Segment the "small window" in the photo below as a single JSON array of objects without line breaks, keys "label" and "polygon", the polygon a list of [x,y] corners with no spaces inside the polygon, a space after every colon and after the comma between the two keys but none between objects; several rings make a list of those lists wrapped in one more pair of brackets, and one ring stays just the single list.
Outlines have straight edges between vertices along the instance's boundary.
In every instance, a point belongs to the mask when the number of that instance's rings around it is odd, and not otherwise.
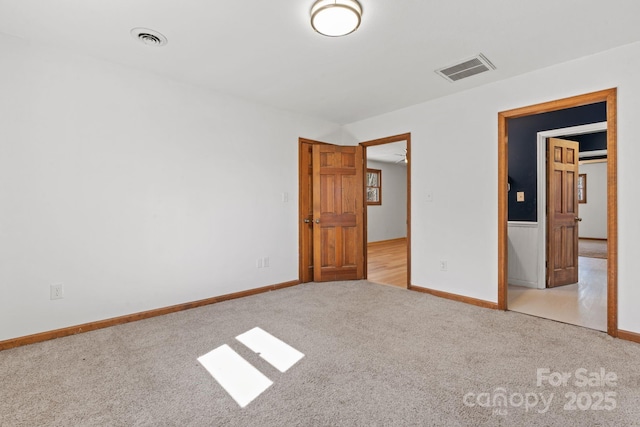
[{"label": "small window", "polygon": [[367,169],[366,180],[366,200],[368,205],[381,205],[381,170],[377,169]]},{"label": "small window", "polygon": [[587,178],[586,174],[579,174],[578,183],[577,182],[578,198],[578,203],[587,203]]}]

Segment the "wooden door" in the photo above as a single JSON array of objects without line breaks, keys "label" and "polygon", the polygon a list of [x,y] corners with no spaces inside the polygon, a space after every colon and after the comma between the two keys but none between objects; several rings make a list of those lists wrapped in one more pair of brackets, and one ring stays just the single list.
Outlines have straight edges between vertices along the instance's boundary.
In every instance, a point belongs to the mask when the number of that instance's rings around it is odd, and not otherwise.
[{"label": "wooden door", "polygon": [[554,287],[578,282],[578,210],[577,189],[579,150],[579,144],[576,142],[553,138],[549,138],[547,150],[547,287]]},{"label": "wooden door", "polygon": [[313,145],[312,149],[313,189],[313,245],[314,281],[353,280],[364,278],[364,239],[363,235],[364,213],[364,186],[363,173],[364,165],[362,146],[351,146]]}]

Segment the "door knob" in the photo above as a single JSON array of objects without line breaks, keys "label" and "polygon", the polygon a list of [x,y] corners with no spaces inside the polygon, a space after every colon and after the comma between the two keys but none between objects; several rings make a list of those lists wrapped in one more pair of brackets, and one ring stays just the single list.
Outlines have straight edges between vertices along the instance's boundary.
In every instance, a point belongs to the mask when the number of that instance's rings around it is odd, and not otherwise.
[{"label": "door knob", "polygon": [[311,220],[307,218],[305,218],[304,221],[304,223],[308,223],[307,224],[311,222]]},{"label": "door knob", "polygon": [[315,221],[317,225],[318,224],[320,223],[320,219],[316,219]]},{"label": "door knob", "polygon": [[581,222],[582,220],[582,218],[576,217],[575,216],[575,221]]}]

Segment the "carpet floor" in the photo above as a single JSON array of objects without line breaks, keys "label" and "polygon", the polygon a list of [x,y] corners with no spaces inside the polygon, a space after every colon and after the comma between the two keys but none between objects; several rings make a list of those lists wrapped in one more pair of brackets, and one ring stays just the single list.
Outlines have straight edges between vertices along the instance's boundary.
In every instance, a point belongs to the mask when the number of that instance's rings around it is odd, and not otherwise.
[{"label": "carpet floor", "polygon": [[579,256],[585,257],[606,259],[608,257],[607,248],[607,240],[602,240],[579,239],[578,248]]},{"label": "carpet floor", "polygon": [[[484,309],[398,288],[358,281],[303,285],[0,352],[0,426],[10,426],[482,426],[639,426],[640,420],[640,345],[612,338],[603,333],[512,312]],[[198,362],[197,358],[226,343],[274,383],[242,409]],[[234,338],[257,326],[304,353],[304,357],[283,374]]]}]

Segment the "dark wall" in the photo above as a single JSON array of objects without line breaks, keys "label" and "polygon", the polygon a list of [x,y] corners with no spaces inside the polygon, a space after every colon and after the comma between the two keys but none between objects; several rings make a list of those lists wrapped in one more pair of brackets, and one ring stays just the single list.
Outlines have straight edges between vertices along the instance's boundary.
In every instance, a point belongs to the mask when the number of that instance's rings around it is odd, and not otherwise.
[{"label": "dark wall", "polygon": [[579,148],[580,152],[603,150],[607,148],[607,131],[601,131],[601,132],[579,135],[572,135],[564,136],[561,138],[579,142]]},{"label": "dark wall", "polygon": [[[508,221],[526,221],[533,222],[537,221],[537,133],[543,131],[606,121],[606,102],[589,105],[508,120],[508,172],[511,188],[508,194]],[[606,148],[606,133],[604,133],[604,146],[600,148],[590,148],[602,143],[602,135],[590,139],[585,136],[573,137],[572,140],[589,139],[585,144],[585,148],[581,147],[582,152],[589,144],[589,150]],[[516,194],[522,190],[525,194],[525,202],[516,202]]]}]

